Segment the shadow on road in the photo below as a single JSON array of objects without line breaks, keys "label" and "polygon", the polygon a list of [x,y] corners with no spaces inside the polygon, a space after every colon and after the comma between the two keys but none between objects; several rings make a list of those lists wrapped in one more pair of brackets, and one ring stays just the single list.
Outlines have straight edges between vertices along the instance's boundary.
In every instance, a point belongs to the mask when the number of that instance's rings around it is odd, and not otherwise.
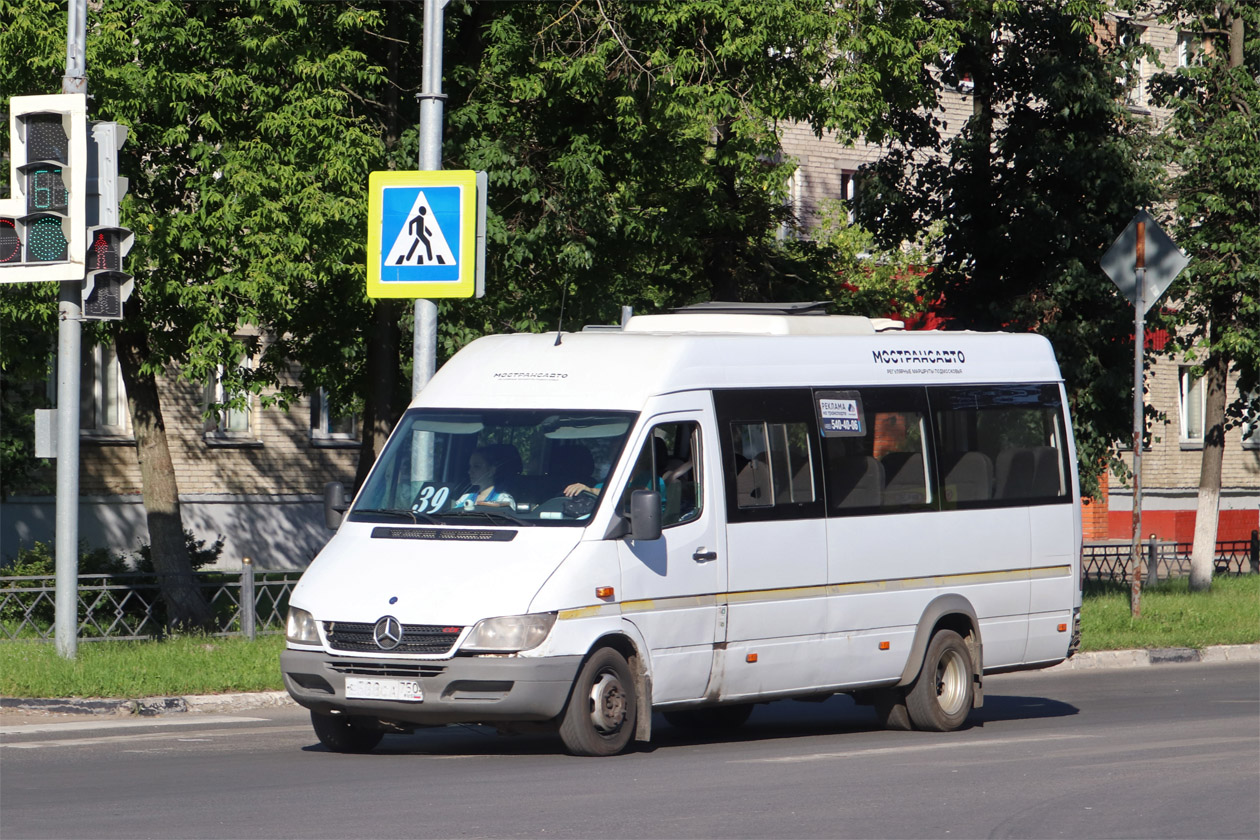
[{"label": "shadow on road", "polygon": [[[657,750],[705,744],[732,744],[830,736],[878,731],[882,728],[871,708],[857,705],[848,695],[836,695],[821,702],[781,701],[757,706],[748,721],[740,728],[724,732],[703,733],[671,726],[659,713],[654,716],[652,740],[648,743],[633,743],[627,753],[651,753]],[[557,734],[543,731],[504,735],[489,726],[462,725],[421,729],[410,735],[387,735],[372,753],[381,755],[494,756],[564,754],[564,749]],[[983,727],[987,723],[1072,716],[1078,714],[1078,709],[1072,705],[1040,697],[986,694],[983,707],[972,712],[963,728]],[[302,750],[309,752],[327,752],[321,744],[313,743]]]}]

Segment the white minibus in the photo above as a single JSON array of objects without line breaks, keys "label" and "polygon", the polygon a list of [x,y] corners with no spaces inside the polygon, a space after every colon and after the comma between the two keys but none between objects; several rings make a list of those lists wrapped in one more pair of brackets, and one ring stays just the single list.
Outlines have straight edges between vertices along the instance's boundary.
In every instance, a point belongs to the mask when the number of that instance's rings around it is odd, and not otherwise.
[{"label": "white minibus", "polygon": [[1037,335],[895,330],[891,322],[794,310],[712,305],[630,318],[620,327],[484,337],[458,352],[412,402],[348,510],[336,485],[325,496],[333,536],[292,592],[281,662],[286,689],[310,713],[318,740],[334,751],[368,751],[387,733],[453,723],[551,728],[574,755],[611,755],[650,735],[654,710],[674,726],[737,727],[758,702],[849,693],[894,729],[954,730],[981,704],[984,674],[1054,665],[1076,650],[1080,603],[1080,500],[1065,389],[1049,342]]}]

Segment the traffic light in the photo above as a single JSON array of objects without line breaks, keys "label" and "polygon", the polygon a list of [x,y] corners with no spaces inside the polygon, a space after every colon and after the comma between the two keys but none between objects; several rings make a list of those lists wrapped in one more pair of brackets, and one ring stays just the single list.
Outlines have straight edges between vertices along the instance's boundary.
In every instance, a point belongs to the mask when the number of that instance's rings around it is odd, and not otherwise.
[{"label": "traffic light", "polygon": [[0,281],[75,280],[84,277],[85,213],[87,155],[85,94],[61,94],[57,95],[14,97],[10,99],[10,134],[11,196],[0,201]]},{"label": "traffic light", "polygon": [[130,230],[119,227],[119,202],[128,189],[127,179],[118,175],[118,153],[127,138],[127,128],[115,122],[93,122],[88,143],[87,236],[85,266],[86,272],[83,290],[83,317],[89,320],[118,319],[122,318],[122,308],[134,285],[133,277],[123,270],[123,260],[134,242],[134,235]]},{"label": "traffic light", "polygon": [[122,319],[122,307],[130,293],[134,284],[132,276],[122,271],[122,261],[134,242],[134,234],[129,230],[116,227],[96,226],[89,229],[89,242],[86,264],[87,269],[83,289],[83,318],[91,320]]}]

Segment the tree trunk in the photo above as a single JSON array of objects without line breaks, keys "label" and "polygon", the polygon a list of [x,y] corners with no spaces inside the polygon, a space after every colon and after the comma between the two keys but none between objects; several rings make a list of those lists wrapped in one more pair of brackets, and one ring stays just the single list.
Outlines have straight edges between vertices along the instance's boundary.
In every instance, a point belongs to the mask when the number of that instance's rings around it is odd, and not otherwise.
[{"label": "tree trunk", "polygon": [[1205,372],[1206,397],[1204,415],[1204,438],[1191,564],[1190,588],[1193,592],[1210,590],[1214,568],[1224,448],[1224,432],[1228,360],[1222,355],[1212,355],[1209,359]]},{"label": "tree trunk", "polygon": [[362,441],[354,483],[355,493],[361,487],[394,425],[398,413],[394,406],[394,393],[397,383],[401,335],[398,323],[398,305],[393,299],[377,299],[373,307],[373,328],[366,338],[366,392],[365,396]]},{"label": "tree trunk", "polygon": [[[185,540],[176,479],[168,446],[155,377],[141,369],[148,352],[147,333],[142,331],[120,330],[115,334],[115,347],[126,389],[142,483],[142,493],[150,539],[151,556],[162,596],[167,606],[167,625],[173,629],[213,629],[213,612],[195,582]],[[130,323],[143,323],[139,317],[131,318]]]}]

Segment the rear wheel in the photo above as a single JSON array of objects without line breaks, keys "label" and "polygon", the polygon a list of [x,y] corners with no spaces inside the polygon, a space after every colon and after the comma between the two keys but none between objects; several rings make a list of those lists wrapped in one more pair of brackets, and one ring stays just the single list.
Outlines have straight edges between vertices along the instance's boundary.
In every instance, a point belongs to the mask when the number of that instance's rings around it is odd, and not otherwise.
[{"label": "rear wheel", "polygon": [[613,648],[599,648],[584,664],[576,680],[566,709],[562,716],[559,734],[569,753],[582,756],[607,756],[622,752],[634,734],[637,712],[637,701],[633,676],[624,657]]},{"label": "rear wheel", "polygon": [[735,731],[747,721],[753,709],[753,704],[735,704],[703,708],[678,710],[664,713],[665,720],[672,726],[697,732],[714,734]]},{"label": "rear wheel", "polygon": [[371,751],[382,739],[384,732],[357,722],[355,718],[347,715],[326,715],[311,711],[312,726],[320,742],[331,751],[342,753],[365,753]]},{"label": "rear wheel", "polygon": [[960,728],[973,706],[972,660],[966,643],[959,634],[951,630],[940,630],[932,637],[920,673],[906,694],[906,706],[910,719],[918,729],[929,731],[949,731]]}]

